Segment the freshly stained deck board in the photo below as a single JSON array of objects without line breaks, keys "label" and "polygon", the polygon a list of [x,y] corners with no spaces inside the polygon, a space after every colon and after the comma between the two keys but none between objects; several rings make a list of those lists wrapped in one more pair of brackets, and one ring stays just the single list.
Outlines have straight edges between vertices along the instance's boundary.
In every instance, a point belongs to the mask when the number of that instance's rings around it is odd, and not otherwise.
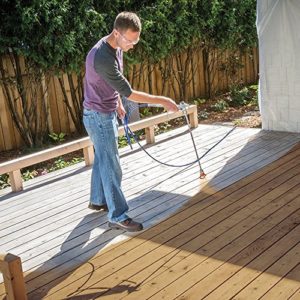
[{"label": "freshly stained deck board", "polygon": [[[178,295],[196,298],[199,289],[205,295],[216,293],[237,272],[243,272],[249,262],[242,260],[244,254],[260,241],[273,238],[275,243],[288,236],[287,228],[297,231],[299,202],[299,164],[300,150],[295,149],[274,163],[270,163],[284,154],[300,140],[299,135],[238,128],[202,160],[202,164],[208,175],[206,181],[199,182],[199,171],[196,165],[181,172],[158,165],[147,158],[143,152],[137,150],[128,155],[128,150],[121,150],[121,161],[124,173],[124,190],[131,207],[131,215],[145,222],[147,230],[139,234],[120,235],[121,231],[106,230],[106,214],[91,213],[86,207],[89,195],[90,168],[72,168],[48,175],[50,182],[47,186],[47,177],[29,183],[23,192],[13,195],[1,191],[0,206],[0,250],[8,250],[21,257],[30,299],[40,299],[46,297],[50,299],[60,299],[88,294],[109,299],[131,298],[136,299],[150,298],[159,299],[164,295],[168,299]],[[193,161],[195,157],[189,138],[182,128],[166,134],[167,140],[159,143],[147,149],[161,160],[177,164],[183,161]],[[199,126],[193,133],[201,155],[231,129],[224,126]],[[280,290],[280,278],[268,277],[269,286],[259,285],[260,297],[271,292],[271,286]],[[297,261],[290,262],[288,256],[283,262],[289,262],[285,270],[287,274],[297,274]],[[113,239],[121,239],[132,236],[120,244],[108,246]],[[297,293],[297,284],[292,285],[286,293],[291,296]],[[260,272],[253,280],[259,284],[264,273]],[[208,275],[198,276],[204,270],[212,270]],[[45,202],[41,204],[40,195],[45,195]],[[9,223],[9,212],[13,217],[13,222]],[[3,285],[0,285],[0,295],[3,294]],[[244,297],[242,289],[236,292]],[[274,271],[271,265],[265,268]],[[198,195],[186,202],[199,191]],[[278,268],[282,265],[279,259]],[[140,251],[136,255],[134,249]],[[174,212],[183,205],[177,213]],[[19,210],[25,211],[20,215]]]},{"label": "freshly stained deck board", "polygon": [[[156,260],[164,254],[164,247],[160,246],[165,239],[168,239],[175,235],[175,239],[178,240],[178,243],[183,243],[185,239],[190,239],[192,236],[193,238],[191,242],[196,247],[200,245],[205,241],[205,233],[208,227],[202,222],[198,223],[196,228],[195,223],[199,218],[201,221],[201,215],[197,215],[191,219],[188,223],[188,219],[184,219],[184,221],[190,229],[181,228],[182,224],[180,228],[182,232],[181,236],[177,236],[176,228],[172,227],[172,231],[168,232],[165,236],[155,243],[156,249],[158,250],[156,254],[155,251],[148,252],[148,256],[142,255],[142,262],[135,260],[127,267],[121,269],[123,263],[127,264],[129,259],[131,260],[133,255],[132,253],[129,253],[129,258],[127,258],[127,253],[119,257],[121,258],[119,263],[115,257],[115,262],[120,268],[113,276],[107,277],[110,271],[111,265],[103,266],[99,269],[99,276],[97,276],[97,270],[95,270],[93,275],[93,279],[98,280],[102,273],[106,275],[104,282],[97,282],[97,286],[110,286],[107,284],[114,284],[114,276],[124,278],[128,278],[128,282],[140,282],[139,280],[137,281],[133,280],[130,276],[131,272],[135,272],[140,269],[144,270],[143,262],[149,266],[153,265],[152,264],[152,259]],[[183,259],[183,254],[178,252],[179,259],[176,261],[180,261],[180,266],[175,270],[171,269],[171,274],[168,272],[164,272],[165,276],[162,278],[158,277],[154,283],[149,281],[149,285],[152,289],[153,284],[156,288],[159,284],[164,285],[171,279],[173,274],[177,277],[181,278],[182,275],[181,272],[185,272],[189,269],[187,265],[188,265]],[[221,223],[225,218],[225,223],[224,227],[226,231],[230,225],[226,222],[226,218],[230,210],[236,211],[236,207],[229,207],[232,209],[228,210],[224,209],[220,211],[220,215],[219,219],[215,213],[208,221],[209,226],[213,226],[212,222],[215,222],[219,226],[218,219]],[[180,252],[193,252],[192,247],[184,244],[180,246],[171,239],[171,242],[167,242],[168,247],[166,247],[170,252],[169,248],[173,249],[180,248],[184,249]],[[184,286],[181,284],[176,284],[171,287],[169,291],[164,294],[164,297],[168,298],[172,291],[176,290],[176,288],[180,290]],[[151,293],[144,291],[146,293],[142,294],[136,293],[132,294],[133,300],[135,296],[136,297],[143,299]],[[193,232],[199,233],[200,230],[204,232],[204,236],[197,237],[193,237]],[[195,263],[197,256],[190,256],[190,261],[192,264]],[[138,248],[134,248],[133,252],[137,252],[138,255],[143,254]],[[240,214],[240,219],[245,218],[245,213]],[[227,241],[225,242],[231,241],[222,237],[222,242]],[[240,205],[239,201],[236,201],[235,206],[239,206]],[[199,272],[195,272],[195,276],[198,277]],[[209,239],[213,238],[210,230],[210,234]],[[203,216],[209,213],[207,212],[203,212]],[[266,207],[266,213],[270,210]],[[209,254],[208,250],[203,252]],[[162,299],[159,294],[158,299]],[[146,248],[144,244],[142,249]],[[207,271],[207,265],[204,270]],[[295,192],[299,193],[299,189]],[[96,267],[97,263],[93,265]],[[89,284],[92,283],[90,279]],[[168,267],[165,264],[164,267]],[[248,209],[250,213],[251,210]]]},{"label": "freshly stained deck board", "polygon": [[[134,281],[130,276],[129,277],[130,271],[128,275],[128,269],[124,269],[124,273],[123,277],[122,276],[122,274],[119,269],[120,267],[120,263],[118,263],[115,258],[112,264],[116,263],[118,267],[117,271],[115,276],[122,278],[127,278],[126,279],[125,285],[130,291],[130,286],[133,291],[135,287],[130,284],[132,282],[141,282],[139,281]],[[166,284],[166,280],[169,279],[172,274],[174,274],[178,275],[177,271],[172,269],[172,273],[166,272],[166,277],[162,279],[161,280],[158,276],[155,283],[157,284],[149,283],[149,287],[157,286],[158,283],[162,283],[164,285]],[[167,299],[173,299],[170,295],[170,291],[174,291],[175,286],[176,287],[180,289],[179,290],[183,287],[182,286],[179,281],[179,283],[175,284],[169,291],[164,294],[160,295],[160,294],[155,295],[154,299],[161,299],[161,296],[163,296]],[[129,295],[134,299],[147,297],[151,295],[151,293],[146,291],[145,294],[141,294],[141,295],[137,292],[135,292]],[[97,282],[97,285],[93,286],[92,285],[92,289],[87,289],[86,293],[93,291],[97,287],[101,290],[100,286],[101,287],[106,287],[108,286],[105,281],[102,285],[101,282]],[[294,208],[293,206],[291,207],[289,212],[287,213],[290,213],[298,208],[299,210],[299,199],[295,200],[294,201]],[[105,274],[109,273],[109,269],[113,267],[108,265],[103,271],[103,264],[102,266],[99,270],[101,274]],[[140,262],[134,267],[134,265],[132,268],[133,272],[139,272],[139,270],[143,270],[143,269]],[[298,184],[297,183],[299,179],[295,178],[295,174],[299,174],[299,167],[298,167],[297,171],[294,175],[293,172],[288,172],[293,179],[294,177],[294,184]],[[118,292],[118,297],[123,295],[119,294],[122,290],[122,280],[121,283],[119,278],[119,283],[120,285],[115,287],[116,291],[114,292]],[[296,194],[290,194],[290,197],[295,197],[295,195],[299,195],[299,187],[293,192]],[[99,277],[94,270],[93,276],[92,278],[98,279]],[[299,235],[299,229],[293,236],[297,238]],[[282,168],[282,172],[286,172],[286,174],[288,169],[289,171],[290,166],[286,169]],[[282,218],[283,217],[284,219],[284,214],[279,212],[278,216]],[[263,226],[261,226],[261,230],[264,230],[266,227],[267,224],[263,224]],[[221,240],[227,242],[226,236],[224,236],[224,239],[221,235]],[[197,256],[191,258],[191,262],[194,262],[197,258]],[[195,295],[194,293],[195,299],[199,299],[199,294],[195,293]],[[70,284],[66,291],[63,292],[70,292],[71,288]],[[268,212],[271,210],[266,205],[266,207],[265,211]],[[145,261],[149,263],[149,257],[145,257]],[[299,214],[298,214],[296,219],[292,219],[293,223],[298,218],[299,220]],[[279,177],[284,181],[284,179],[281,175],[283,174],[278,174]],[[113,295],[113,290],[111,290],[107,293]],[[198,278],[198,277],[199,272],[196,272],[195,277]],[[178,261],[182,262],[182,258],[181,256],[178,260]],[[184,236],[189,236],[189,235],[186,231]],[[274,182],[275,187],[278,183],[279,182]],[[122,257],[126,262],[126,257],[122,256]],[[49,298],[55,299],[55,293],[54,296]],[[254,229],[254,233],[257,234],[256,229]],[[167,267],[166,266],[162,265],[163,269]],[[98,291],[98,295],[100,296],[101,292]],[[287,228],[286,223],[284,228],[282,229]],[[185,265],[182,269],[185,271]],[[290,241],[293,239],[288,239],[286,240]],[[204,270],[206,270],[206,266],[204,266]],[[186,282],[190,282],[189,278]],[[293,160],[291,163],[295,163]],[[263,218],[265,216],[259,216]],[[185,220],[185,217],[181,219]],[[285,232],[286,235],[289,232]],[[89,283],[91,283],[91,280],[89,280]],[[288,175],[284,174],[286,175],[284,176],[290,176]],[[204,253],[207,255],[207,252]],[[113,279],[111,278],[110,278],[111,281]],[[275,204],[275,208],[277,204]],[[276,220],[274,221],[272,222],[276,222]],[[105,277],[107,278],[109,279],[109,277]],[[213,298],[211,299],[215,299],[217,298]],[[243,239],[246,240],[247,242],[247,239]],[[174,248],[176,249],[175,245]],[[136,267],[139,266],[140,268]],[[126,292],[124,293],[127,293],[127,289]],[[291,229],[290,226],[289,229]],[[95,264],[94,267],[96,267]],[[162,251],[163,253],[163,248]],[[151,260],[150,263],[151,265]],[[124,289],[124,284],[123,287]]]},{"label": "freshly stained deck board", "polygon": [[287,299],[289,300],[296,300],[300,299],[300,286],[297,291],[291,296]]},{"label": "freshly stained deck board", "polygon": [[[296,244],[296,245],[286,252],[274,263],[261,274],[257,277],[246,287],[242,289],[239,293],[234,296],[234,299],[245,299],[246,297],[250,300],[251,299],[256,299],[262,296],[274,285],[283,277],[285,277],[293,268],[299,264],[299,262],[295,257],[299,256],[300,252],[300,243]],[[263,262],[260,262],[259,265],[260,269],[263,266]],[[282,248],[286,250],[288,245],[283,245]],[[272,275],[276,273],[276,276]],[[299,236],[300,231],[298,231]],[[274,253],[271,254],[274,255]]]},{"label": "freshly stained deck board", "polygon": [[[245,233],[244,235],[238,236],[237,240],[231,241],[230,239],[226,241],[226,237],[224,234],[223,242],[230,242],[232,243],[226,245],[221,251],[213,254],[208,253],[209,258],[205,258],[203,262],[187,274],[181,290],[177,290],[177,294],[180,295],[184,289],[185,291],[179,299],[201,299],[206,296],[210,299],[229,299],[230,297],[222,290],[209,294],[212,290],[220,285],[221,290],[228,276],[232,275],[244,266],[245,262],[250,261],[255,256],[260,254],[268,244],[284,235],[290,233],[287,231],[281,231],[274,227],[266,234],[261,237],[259,235],[270,229],[271,224],[259,223],[255,227],[253,226],[250,231]],[[175,291],[173,287],[177,284],[181,284],[181,280],[179,279],[156,296],[167,294],[171,295],[170,290]],[[233,289],[230,283],[228,287],[228,292],[231,292]],[[289,222],[285,222],[284,225],[293,225]],[[238,287],[242,288],[244,286],[241,282]],[[264,238],[268,238],[268,243],[264,242]],[[210,249],[217,249],[219,248],[214,246]],[[285,214],[280,213],[280,217]],[[299,218],[299,213],[295,216]],[[189,279],[191,283],[187,283]],[[203,248],[207,251],[206,247]],[[247,247],[243,249],[246,245]]]},{"label": "freshly stained deck board", "polygon": [[300,289],[299,282],[300,278],[300,263],[298,263],[298,265],[290,271],[282,278],[280,278],[278,282],[269,289],[261,298],[262,300],[273,299],[282,300],[289,299],[296,291]]}]

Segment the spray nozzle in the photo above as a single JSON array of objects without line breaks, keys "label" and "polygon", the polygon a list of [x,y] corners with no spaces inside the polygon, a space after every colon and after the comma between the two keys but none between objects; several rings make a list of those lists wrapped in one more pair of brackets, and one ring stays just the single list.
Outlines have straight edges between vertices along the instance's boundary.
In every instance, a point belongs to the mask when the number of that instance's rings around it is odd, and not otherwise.
[{"label": "spray nozzle", "polygon": [[178,106],[179,109],[183,111],[187,109],[189,106],[188,104],[183,101],[182,100]]}]

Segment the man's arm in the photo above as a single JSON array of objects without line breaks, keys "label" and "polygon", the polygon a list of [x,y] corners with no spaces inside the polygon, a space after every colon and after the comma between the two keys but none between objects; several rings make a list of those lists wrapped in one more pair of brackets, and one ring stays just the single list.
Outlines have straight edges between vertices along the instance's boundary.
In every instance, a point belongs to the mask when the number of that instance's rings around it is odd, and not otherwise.
[{"label": "man's arm", "polygon": [[119,69],[118,66],[117,60],[115,59],[110,55],[103,55],[103,53],[98,50],[95,55],[94,66],[96,71],[108,84],[111,87],[115,90],[120,94],[126,97],[128,97],[132,92],[131,86]]},{"label": "man's arm", "polygon": [[161,104],[166,110],[175,112],[178,111],[178,108],[175,102],[170,98],[162,96],[158,96],[152,95],[147,93],[134,90],[132,90],[132,92],[128,98],[130,100],[136,102],[152,104]]},{"label": "man's arm", "polygon": [[95,57],[95,69],[98,74],[102,76],[107,83],[120,94],[126,96],[130,100],[136,102],[146,103],[153,104],[161,104],[166,110],[171,111],[178,111],[178,108],[175,102],[170,98],[162,96],[156,96],[146,93],[138,91],[132,89],[128,81],[127,80],[118,68],[116,60],[110,60],[111,56],[105,57],[97,50]]}]

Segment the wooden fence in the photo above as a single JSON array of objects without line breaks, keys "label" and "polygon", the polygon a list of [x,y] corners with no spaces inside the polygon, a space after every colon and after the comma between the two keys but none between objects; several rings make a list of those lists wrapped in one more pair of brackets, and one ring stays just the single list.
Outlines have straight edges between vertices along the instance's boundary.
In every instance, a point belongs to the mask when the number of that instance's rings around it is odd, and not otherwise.
[{"label": "wooden fence", "polygon": [[[232,82],[240,82],[248,84],[257,82],[258,72],[258,59],[257,48],[245,53],[231,53],[227,51],[214,50],[198,49],[189,49],[185,52],[165,59],[154,65],[146,62],[132,67],[127,71],[127,76],[133,87],[135,89],[147,92],[169,96],[178,101],[211,96],[218,92],[227,91]],[[72,106],[70,83],[66,74],[60,77],[54,76],[42,78],[38,90],[34,93],[28,93],[27,97],[36,97],[38,100],[37,115],[44,107],[48,113],[40,116],[39,121],[40,129],[43,125],[50,132],[60,133],[61,132],[68,134],[76,132],[76,128],[64,99],[69,98],[69,105]],[[16,126],[13,121],[5,96],[4,86],[0,80],[0,151],[16,149],[24,145]],[[4,58],[4,67],[9,75],[14,74],[12,64],[8,59]],[[12,92],[15,101],[19,101],[18,97],[17,88]],[[22,104],[16,106],[17,111],[22,115]],[[65,87],[65,98],[61,86],[62,81]],[[77,77],[72,75],[75,85],[77,84]],[[24,72],[22,76],[30,76]]]}]

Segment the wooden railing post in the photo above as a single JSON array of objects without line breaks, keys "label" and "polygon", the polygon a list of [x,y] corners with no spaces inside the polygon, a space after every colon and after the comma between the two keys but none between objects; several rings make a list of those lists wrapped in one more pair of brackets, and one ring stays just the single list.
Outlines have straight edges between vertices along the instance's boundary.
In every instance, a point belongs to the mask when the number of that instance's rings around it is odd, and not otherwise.
[{"label": "wooden railing post", "polygon": [[146,128],[145,127],[146,142],[147,144],[151,144],[155,143],[155,137],[154,130],[154,126],[150,126]]},{"label": "wooden railing post", "polygon": [[92,144],[91,146],[90,146],[83,148],[83,152],[85,161],[85,165],[88,166],[93,164],[94,160],[94,148]]},{"label": "wooden railing post", "polygon": [[189,114],[189,119],[191,128],[197,128],[198,126],[198,120],[197,109],[196,105],[193,109],[193,112]]},{"label": "wooden railing post", "polygon": [[27,295],[25,285],[20,257],[16,256],[12,254],[8,253],[9,254],[0,254],[0,271],[3,275],[5,288],[7,297],[7,300],[27,300]]},{"label": "wooden railing post", "polygon": [[11,172],[9,172],[9,176],[12,190],[13,191],[15,192],[23,190],[23,181],[21,175],[21,171],[19,170],[15,170]]}]

